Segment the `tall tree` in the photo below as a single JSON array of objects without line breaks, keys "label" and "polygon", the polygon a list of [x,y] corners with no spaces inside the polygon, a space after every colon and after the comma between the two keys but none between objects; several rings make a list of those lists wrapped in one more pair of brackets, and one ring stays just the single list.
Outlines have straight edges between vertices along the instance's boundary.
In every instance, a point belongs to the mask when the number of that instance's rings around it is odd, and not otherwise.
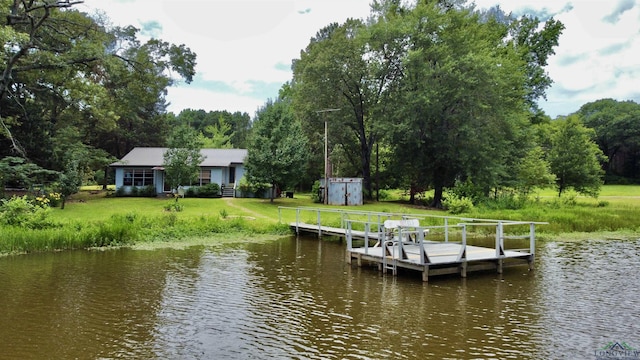
[{"label": "tall tree", "polygon": [[[15,132],[20,132],[24,135],[29,135],[30,131],[15,130],[19,127],[35,129],[41,127],[29,125],[47,120],[65,110],[66,101],[76,93],[70,89],[88,84],[87,75],[91,68],[101,57],[105,50],[100,45],[104,38],[104,32],[87,16],[71,9],[82,1],[50,1],[4,0],[0,9],[0,16],[5,22],[1,24],[0,37],[5,45],[0,63],[0,125],[4,137],[14,152],[26,155],[25,145]],[[40,100],[45,100],[36,107],[29,106]],[[49,130],[53,127],[48,123],[41,128]]]},{"label": "tall tree", "polygon": [[545,69],[548,63],[549,57],[555,53],[555,49],[559,43],[559,36],[565,28],[561,22],[552,18],[541,24],[540,20],[534,17],[526,16],[516,19],[511,16],[504,16],[497,8],[494,12],[494,18],[506,21],[510,24],[510,33],[513,39],[513,44],[523,60],[525,61],[525,70],[526,74],[525,83],[525,99],[532,113],[532,119],[540,119],[542,112],[536,102],[542,98],[546,99],[546,90],[550,87],[553,82]]},{"label": "tall tree", "polygon": [[555,183],[555,176],[551,171],[551,167],[549,163],[545,158],[544,150],[539,145],[529,150],[525,156],[514,168],[517,175],[517,180],[515,187],[522,196],[528,196],[534,188],[541,188],[539,189],[550,187]]},{"label": "tall tree", "polygon": [[551,137],[552,146],[548,155],[552,172],[557,176],[556,184],[559,197],[566,189],[573,189],[579,193],[592,196],[597,196],[603,183],[604,172],[599,162],[604,159],[604,155],[595,142],[595,132],[591,129],[585,127],[576,115],[572,115],[564,119],[559,120],[553,123],[554,128]]},{"label": "tall tree", "polygon": [[155,39],[140,43],[136,38],[138,30],[132,27],[108,28],[107,19],[90,16],[73,8],[82,1],[53,1],[5,0],[0,8],[0,19],[7,19],[1,25],[0,38],[5,39],[4,55],[0,59],[0,146],[0,157],[20,153],[42,166],[62,170],[65,166],[55,154],[57,132],[70,128],[80,131],[80,141],[88,147],[104,149],[112,155],[121,156],[135,145],[163,145],[168,131],[164,116],[166,87],[172,84],[176,75],[190,82],[194,75],[195,55],[183,45],[177,46]]},{"label": "tall tree", "polygon": [[112,36],[107,46],[111,55],[101,63],[99,69],[101,76],[96,79],[107,91],[107,99],[118,99],[108,105],[109,115],[115,118],[115,126],[107,127],[98,125],[103,121],[104,111],[93,112],[93,108],[85,112],[86,124],[95,124],[91,139],[117,157],[121,157],[136,146],[163,146],[170,133],[170,125],[166,114],[166,99],[167,88],[177,80],[170,74],[176,73],[188,83],[193,80],[196,55],[183,45],[175,45],[156,39],[152,39],[142,43],[137,39],[138,29],[130,26],[122,28],[110,29]]},{"label": "tall tree", "polygon": [[270,201],[273,202],[274,193],[277,188],[293,187],[298,184],[305,170],[309,154],[306,137],[303,132],[300,123],[295,119],[289,99],[279,99],[274,102],[269,101],[258,111],[254,120],[253,131],[250,141],[247,158],[245,162],[249,182],[271,184],[272,188]]},{"label": "tall tree", "polygon": [[220,143],[232,148],[246,148],[248,135],[251,129],[251,119],[247,113],[222,111],[211,111],[207,112],[203,110],[184,109],[178,115],[171,119],[170,123],[178,125],[183,124],[187,124],[196,130],[201,132],[207,137],[212,138],[216,138],[213,143],[205,146],[211,146],[218,147]]},{"label": "tall tree", "polygon": [[203,145],[203,147],[208,148],[217,148],[221,149],[226,148],[232,148],[233,146],[231,141],[234,134],[231,131],[231,125],[227,123],[223,117],[220,117],[217,123],[213,125],[207,125],[204,129],[200,134]]},{"label": "tall tree", "polygon": [[517,19],[497,9],[481,13],[463,0],[422,1],[411,3],[395,0],[380,0],[373,3],[371,17],[365,22],[350,19],[342,25],[332,24],[320,30],[293,65],[296,108],[312,127],[306,127],[313,139],[322,139],[319,118],[307,115],[324,108],[342,108],[342,112],[331,116],[352,131],[329,132],[329,138],[339,142],[344,157],[359,153],[365,185],[370,194],[371,156],[375,144],[381,142],[393,149],[390,169],[396,169],[396,175],[405,178],[413,193],[431,186],[435,189],[434,206],[440,205],[442,190],[459,179],[470,178],[486,192],[495,187],[515,184],[514,172],[509,170],[533,147],[527,135],[526,126],[542,116],[535,115],[535,101],[544,95],[551,81],[543,68],[557,43],[564,25],[552,19],[542,24],[538,19],[524,18]]},{"label": "tall tree", "polygon": [[372,149],[382,133],[379,118],[382,112],[380,105],[390,79],[388,73],[390,68],[384,63],[388,60],[373,51],[368,43],[369,35],[366,24],[359,20],[349,19],[343,24],[332,24],[320,30],[293,65],[294,76],[293,81],[296,108],[307,124],[313,126],[316,133],[321,133],[319,129],[328,115],[322,111],[326,109],[341,109],[341,111],[330,114],[328,138],[335,144],[339,144],[346,154],[354,154],[352,160],[358,165],[359,173],[363,178],[366,196],[371,197],[372,192],[371,169],[371,159]]},{"label": "tall tree", "polygon": [[491,18],[485,20],[469,8],[432,2],[421,2],[403,16],[397,18],[410,32],[406,57],[403,61],[404,73],[398,87],[396,120],[397,124],[394,132],[395,158],[406,163],[409,158],[412,163],[409,171],[410,183],[417,191],[431,185],[435,191],[432,205],[439,207],[444,187],[453,186],[455,181],[470,179],[486,192],[502,183],[509,174],[507,166],[513,155],[514,143],[522,139],[521,129],[526,123],[526,108],[524,104],[526,74],[523,70],[525,63],[507,39],[508,26]]}]

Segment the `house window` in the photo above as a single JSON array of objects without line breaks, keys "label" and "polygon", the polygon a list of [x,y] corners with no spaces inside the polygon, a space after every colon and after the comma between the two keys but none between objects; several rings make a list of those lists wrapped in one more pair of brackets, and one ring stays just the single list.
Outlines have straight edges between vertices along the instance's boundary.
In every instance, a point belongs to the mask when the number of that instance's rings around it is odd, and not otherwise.
[{"label": "house window", "polygon": [[211,170],[201,170],[199,175],[198,184],[199,185],[201,186],[204,185],[211,183]]},{"label": "house window", "polygon": [[142,186],[153,185],[154,181],[154,177],[153,170],[149,169],[124,169],[124,177],[123,186]]}]

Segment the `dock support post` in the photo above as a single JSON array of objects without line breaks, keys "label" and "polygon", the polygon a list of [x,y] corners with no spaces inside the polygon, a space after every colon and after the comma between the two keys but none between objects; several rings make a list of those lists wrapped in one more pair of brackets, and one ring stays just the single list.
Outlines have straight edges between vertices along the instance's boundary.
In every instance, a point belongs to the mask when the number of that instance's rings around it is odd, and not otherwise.
[{"label": "dock support post", "polygon": [[502,274],[503,272],[503,264],[505,255],[504,250],[504,231],[503,224],[500,220],[496,226],[496,256],[497,260],[496,261],[497,273]]},{"label": "dock support post", "polygon": [[534,255],[535,253],[535,225],[536,224],[532,223],[530,225],[530,254]]},{"label": "dock support post", "polygon": [[535,270],[534,259],[535,255],[533,254],[531,254],[528,259],[528,266],[530,271],[531,271]]},{"label": "dock support post", "polygon": [[[368,254],[369,252],[369,238],[370,226],[370,222],[366,222],[368,223],[365,223],[364,246],[365,250],[365,254]],[[349,226],[349,231],[351,231],[351,226]],[[349,225],[351,224],[350,222]]]},{"label": "dock support post", "polygon": [[429,274],[429,266],[427,265],[425,265],[423,269],[422,276],[422,281],[424,282],[428,282]]},{"label": "dock support post", "polygon": [[[352,230],[352,225],[351,221],[349,221],[347,222],[346,233],[347,249],[350,251],[353,247]],[[366,237],[365,240],[366,242]]]},{"label": "dock support post", "polygon": [[466,278],[467,276],[467,264],[466,259],[465,261],[461,263],[460,268],[460,274],[462,278]]},{"label": "dock support post", "polygon": [[444,220],[444,226],[445,238],[445,242],[448,242],[449,240],[449,233],[448,222],[448,218],[445,217]]}]

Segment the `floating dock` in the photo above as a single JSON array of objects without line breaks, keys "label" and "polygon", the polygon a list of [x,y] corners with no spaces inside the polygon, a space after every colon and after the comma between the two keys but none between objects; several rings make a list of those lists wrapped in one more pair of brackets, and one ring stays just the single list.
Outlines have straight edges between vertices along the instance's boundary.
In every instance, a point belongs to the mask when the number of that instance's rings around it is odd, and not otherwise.
[{"label": "floating dock", "polygon": [[[435,275],[459,273],[463,277],[467,277],[467,272],[485,270],[494,270],[501,274],[505,267],[526,265],[532,271],[534,267],[535,253],[535,226],[547,223],[500,220],[478,219],[438,216],[329,210],[309,208],[282,208],[281,211],[296,210],[296,221],[288,224],[297,234],[306,233],[316,234],[320,237],[327,236],[336,236],[345,238],[347,243],[346,258],[348,263],[360,266],[372,264],[384,273],[390,272],[397,276],[399,269],[421,272],[423,281],[428,281],[429,277]],[[495,238],[495,247],[469,245],[466,239],[472,236],[491,237]],[[309,217],[309,211],[315,223],[299,221],[304,216]],[[340,222],[340,226],[332,226],[322,225],[323,220],[326,224]],[[521,248],[508,247],[511,243],[517,243]],[[529,246],[522,248],[523,241]]]}]

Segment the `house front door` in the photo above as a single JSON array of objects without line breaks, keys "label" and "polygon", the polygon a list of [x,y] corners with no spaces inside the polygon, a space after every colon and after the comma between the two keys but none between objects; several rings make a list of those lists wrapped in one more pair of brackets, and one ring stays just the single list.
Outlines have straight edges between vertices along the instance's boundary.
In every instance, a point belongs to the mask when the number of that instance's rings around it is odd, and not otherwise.
[{"label": "house front door", "polygon": [[166,175],[163,171],[163,191],[166,192],[171,192],[172,188],[171,190],[169,183],[166,178]]},{"label": "house front door", "polygon": [[235,184],[235,172],[236,168],[234,167],[230,167],[229,170],[229,184]]}]

